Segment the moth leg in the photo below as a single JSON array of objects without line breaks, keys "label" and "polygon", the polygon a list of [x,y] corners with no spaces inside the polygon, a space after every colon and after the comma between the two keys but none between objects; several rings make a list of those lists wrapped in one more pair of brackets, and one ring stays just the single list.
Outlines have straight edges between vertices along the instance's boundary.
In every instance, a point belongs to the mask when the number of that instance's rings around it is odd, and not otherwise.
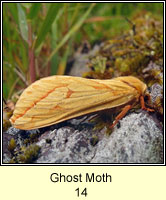
[{"label": "moth leg", "polygon": [[141,107],[144,111],[145,110],[152,112],[155,110],[153,109],[148,108],[145,106],[144,97],[142,96],[140,96],[140,99]]},{"label": "moth leg", "polygon": [[111,129],[115,126],[120,119],[122,119],[131,108],[132,106],[130,105],[126,105],[123,109],[115,119],[114,123],[110,126]]}]

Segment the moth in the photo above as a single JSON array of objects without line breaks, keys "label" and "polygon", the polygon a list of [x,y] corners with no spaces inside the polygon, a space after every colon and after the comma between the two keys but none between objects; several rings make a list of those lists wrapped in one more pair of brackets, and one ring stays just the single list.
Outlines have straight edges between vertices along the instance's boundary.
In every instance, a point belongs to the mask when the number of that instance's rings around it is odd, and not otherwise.
[{"label": "moth", "polygon": [[145,107],[144,100],[144,94],[147,87],[146,84],[141,81],[137,78],[132,76],[124,76],[115,78],[108,80],[88,79],[79,77],[65,76],[61,76],[55,75],[49,77],[43,78],[31,84],[29,87],[24,90],[16,104],[15,109],[11,118],[10,117],[10,121],[15,128],[26,130],[29,130],[43,127],[59,123],[69,119],[107,109],[111,109],[119,107],[124,106],[123,110],[116,118],[114,122],[111,127],[112,129],[118,121],[124,116],[131,107],[140,101],[142,108],[147,110],[152,111],[151,109]]}]

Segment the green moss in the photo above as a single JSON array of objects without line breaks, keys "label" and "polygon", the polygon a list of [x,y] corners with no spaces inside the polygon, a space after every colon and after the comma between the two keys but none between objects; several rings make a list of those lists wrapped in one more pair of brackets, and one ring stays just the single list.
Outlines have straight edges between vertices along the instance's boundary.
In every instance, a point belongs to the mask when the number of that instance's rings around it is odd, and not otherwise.
[{"label": "green moss", "polygon": [[10,121],[7,119],[8,120],[4,119],[3,119],[3,131],[6,131],[11,125]]},{"label": "green moss", "polygon": [[16,143],[14,138],[11,138],[11,139],[8,145],[8,150],[13,154],[14,151],[16,147]]},{"label": "green moss", "polygon": [[6,106],[4,106],[3,109],[3,131],[6,131],[11,125],[10,121],[9,120],[9,119],[12,115],[13,111],[12,111]]},{"label": "green moss", "polygon": [[8,162],[11,164],[15,164],[16,162],[17,161],[13,158]]},{"label": "green moss", "polygon": [[31,163],[36,159],[37,159],[38,156],[40,151],[40,147],[37,145],[33,145],[35,144],[28,146],[27,148],[23,148],[22,154],[19,155],[18,158],[17,158],[20,163]]},{"label": "green moss", "polygon": [[[132,26],[130,30],[119,36],[115,37],[115,38],[105,42],[101,47],[99,51],[95,57],[91,59],[89,66],[92,71],[91,71],[85,75],[92,78],[99,78],[103,79],[108,78],[108,75],[109,74],[111,78],[115,76],[128,75],[132,75],[136,74],[142,77],[142,70],[147,66],[150,61],[156,62],[160,59],[163,59],[163,46],[162,42],[163,34],[163,29],[162,22],[155,18],[149,13],[141,13],[134,17],[131,21]],[[94,60],[99,60],[100,57],[105,61],[102,66],[101,61],[99,65],[99,61],[96,68],[96,61],[94,64]],[[110,73],[110,68],[112,69],[112,73]],[[104,77],[103,74],[107,76]]]},{"label": "green moss", "polygon": [[104,73],[104,72],[106,68],[106,62],[107,58],[101,56],[97,56],[97,57],[92,59],[91,61],[92,67],[93,65],[93,70],[96,72]]}]

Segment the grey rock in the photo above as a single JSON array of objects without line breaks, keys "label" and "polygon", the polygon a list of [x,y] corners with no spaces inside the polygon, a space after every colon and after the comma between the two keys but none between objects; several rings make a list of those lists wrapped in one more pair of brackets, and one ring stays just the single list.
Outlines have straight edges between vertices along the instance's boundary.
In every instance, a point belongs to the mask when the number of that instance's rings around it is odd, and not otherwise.
[{"label": "grey rock", "polygon": [[[162,131],[159,126],[147,112],[142,111],[140,114],[133,113],[127,116],[120,121],[120,128],[115,127],[114,130],[110,136],[105,135],[106,130],[104,129],[98,133],[91,128],[86,128],[80,131],[75,129],[71,127],[63,127],[46,133],[41,136],[37,145],[41,146],[41,153],[36,163],[163,163],[163,136]],[[99,137],[99,141],[97,145],[93,146],[90,144],[90,140],[93,134],[95,134]],[[51,141],[50,145],[45,141],[49,138]]]},{"label": "grey rock", "polygon": [[11,159],[11,154],[8,149],[8,146],[9,142],[12,138],[13,137],[9,134],[5,133],[3,133],[3,143],[2,141],[3,145],[3,162],[5,163],[9,163],[9,162]]},{"label": "grey rock", "polygon": [[151,94],[150,92],[151,96],[151,100],[154,105],[155,103],[157,98],[163,98],[161,90],[162,92],[163,90],[163,86],[159,85],[161,84],[155,83],[154,83],[151,88]]},{"label": "grey rock", "polygon": [[[69,127],[64,127],[62,128],[56,129],[53,131],[48,132],[50,133],[43,134],[37,143],[41,148],[41,153],[36,163],[86,163],[90,161],[94,155],[95,148],[92,148],[94,147],[90,145],[89,137],[90,138],[92,133],[88,132],[88,129],[84,129],[83,131],[74,130],[73,128]],[[49,137],[50,141],[51,141],[49,145],[47,142]]]},{"label": "grey rock", "polygon": [[83,74],[84,73],[89,71],[89,69],[86,65],[89,61],[90,57],[92,57],[99,51],[99,47],[101,46],[97,45],[96,45],[90,52],[86,53],[83,54],[79,52],[74,55],[75,62],[74,63],[70,71],[69,75],[72,76],[82,76]]},{"label": "grey rock", "polygon": [[133,113],[127,116],[120,121],[122,127],[118,129],[117,126],[110,137],[106,137],[98,143],[98,148],[94,157],[91,161],[93,163],[163,163],[163,136],[162,132],[156,123],[146,112],[143,112],[138,114]]},{"label": "grey rock", "polygon": [[20,130],[15,128],[11,126],[12,127],[9,127],[7,131],[5,133],[10,135],[14,135],[13,136],[18,134],[20,131]]}]

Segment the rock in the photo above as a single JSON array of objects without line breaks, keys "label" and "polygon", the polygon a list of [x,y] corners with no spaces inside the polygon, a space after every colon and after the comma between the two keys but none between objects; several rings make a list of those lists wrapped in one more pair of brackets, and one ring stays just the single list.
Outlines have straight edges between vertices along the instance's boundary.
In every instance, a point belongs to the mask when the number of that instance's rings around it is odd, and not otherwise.
[{"label": "rock", "polygon": [[[90,143],[89,139],[91,136],[91,132],[86,129],[85,129],[81,131],[76,130],[70,127],[63,127],[50,132],[43,135],[41,137],[37,143],[41,148],[41,153],[39,157],[36,162],[37,163],[86,163],[90,161],[94,155],[95,149]],[[49,141],[51,142],[47,143],[49,137],[50,140]]]},{"label": "rock", "polygon": [[[120,129],[116,126],[114,130],[110,136],[105,135],[105,130],[95,133],[92,128],[85,128],[80,131],[71,127],[63,127],[55,130],[48,133],[43,134],[37,143],[41,148],[41,153],[37,159],[36,163],[163,163],[163,136],[162,132],[158,126],[159,126],[147,112],[142,111],[140,114],[133,113],[127,116],[120,121]],[[91,145],[90,141],[94,133],[99,137],[99,142],[95,146]],[[48,137],[50,142],[48,144]]]},{"label": "rock", "polygon": [[120,121],[121,126],[118,130],[117,126],[110,137],[106,137],[98,143],[98,147],[96,153],[94,157],[91,161],[93,163],[163,163],[163,136],[162,132],[152,117],[148,116],[148,113],[142,112],[143,113],[135,114],[133,113],[127,116]]},{"label": "rock", "polygon": [[8,151],[8,146],[9,142],[13,137],[9,134],[3,133],[3,143],[2,141],[3,145],[3,162],[5,163],[9,163],[9,162],[11,158],[11,154],[9,150]]},{"label": "rock", "polygon": [[95,45],[93,49],[89,52],[87,53],[83,53],[77,52],[74,57],[75,62],[74,63],[69,73],[70,76],[82,76],[83,74],[84,73],[89,71],[89,69],[86,65],[89,61],[90,57],[93,57],[99,50],[100,45],[99,47],[99,45]]}]

